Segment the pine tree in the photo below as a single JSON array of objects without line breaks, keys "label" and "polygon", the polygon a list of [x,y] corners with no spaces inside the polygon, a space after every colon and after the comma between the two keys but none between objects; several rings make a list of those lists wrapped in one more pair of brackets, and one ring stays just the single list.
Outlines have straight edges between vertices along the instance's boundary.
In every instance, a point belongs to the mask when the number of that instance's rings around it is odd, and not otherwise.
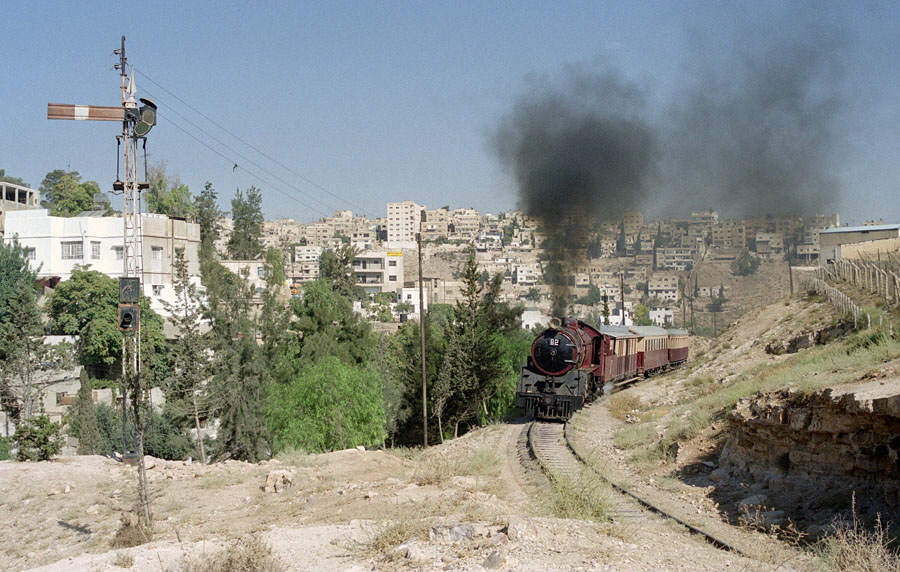
[{"label": "pine tree", "polygon": [[79,441],[77,451],[78,455],[89,455],[98,454],[102,445],[101,437],[96,417],[90,380],[86,370],[82,367],[80,377],[81,384],[76,399],[74,420],[73,424],[77,424]]}]

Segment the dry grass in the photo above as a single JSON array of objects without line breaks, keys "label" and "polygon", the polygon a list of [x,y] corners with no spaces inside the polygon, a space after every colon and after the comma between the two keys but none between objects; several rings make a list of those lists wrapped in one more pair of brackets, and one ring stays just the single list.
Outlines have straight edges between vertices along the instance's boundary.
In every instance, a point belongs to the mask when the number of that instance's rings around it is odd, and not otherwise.
[{"label": "dry grass", "polygon": [[620,420],[624,420],[628,414],[634,411],[639,411],[645,408],[640,398],[631,392],[624,391],[611,395],[606,401],[606,407],[610,414],[615,418]]},{"label": "dry grass", "polygon": [[363,556],[372,559],[390,562],[401,556],[396,549],[400,545],[411,540],[427,540],[429,531],[433,523],[430,517],[431,513],[416,506],[406,506],[393,514],[390,520],[374,521],[367,530],[367,541],[359,547]]},{"label": "dry grass", "polygon": [[113,538],[111,544],[113,548],[128,548],[141,545],[151,541],[153,535],[152,530],[148,530],[140,524],[136,514],[132,512],[127,512],[122,515],[120,525]]},{"label": "dry grass", "polygon": [[441,485],[454,476],[483,476],[494,477],[499,476],[504,460],[497,451],[483,446],[473,451],[461,459],[457,459],[436,455],[427,456],[423,455],[418,458],[418,462],[413,474],[413,481],[420,486],[431,485]]},{"label": "dry grass", "polygon": [[820,542],[819,547],[820,555],[829,570],[838,570],[844,572],[867,572],[900,571],[900,558],[892,546],[893,542],[888,533],[888,529],[881,521],[880,515],[876,517],[875,523],[869,528],[865,527],[856,514],[854,498],[852,523],[836,524],[832,533]]},{"label": "dry grass", "polygon": [[251,536],[235,540],[232,544],[225,549],[212,555],[201,555],[197,557],[185,557],[182,567],[183,572],[283,572],[287,570],[284,564],[273,555],[271,547],[257,537]]},{"label": "dry grass", "polygon": [[112,563],[114,566],[127,569],[132,567],[134,563],[134,557],[131,555],[124,552],[118,552],[115,557]]},{"label": "dry grass", "polygon": [[548,500],[549,504],[548,508],[553,516],[559,518],[570,518],[583,520],[602,521],[609,520],[611,486],[589,468],[584,467],[575,477],[559,474],[551,475],[552,492]]}]

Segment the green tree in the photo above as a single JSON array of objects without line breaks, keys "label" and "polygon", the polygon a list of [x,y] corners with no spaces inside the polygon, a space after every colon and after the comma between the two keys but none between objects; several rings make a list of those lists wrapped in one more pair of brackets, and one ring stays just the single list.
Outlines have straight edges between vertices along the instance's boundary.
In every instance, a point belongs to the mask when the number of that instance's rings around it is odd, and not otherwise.
[{"label": "green tree", "polygon": [[77,451],[78,455],[92,455],[100,453],[102,443],[95,411],[95,405],[92,398],[92,389],[90,380],[86,370],[82,367],[80,375],[80,385],[75,404],[69,412],[71,420],[71,433],[79,439]]},{"label": "green tree", "polygon": [[649,308],[642,304],[636,304],[633,309],[633,321],[636,326],[650,326],[654,324],[649,317]]},{"label": "green tree", "polygon": [[167,396],[166,409],[176,416],[190,417],[195,427],[198,449],[202,464],[207,462],[201,432],[201,418],[206,418],[208,397],[205,383],[210,375],[209,360],[206,340],[201,332],[201,325],[203,309],[202,298],[196,284],[191,280],[183,250],[177,249],[174,267],[175,273],[173,286],[176,298],[174,302],[162,302],[170,315],[170,321],[177,331],[177,335],[169,347],[170,367],[169,372],[164,381]]},{"label": "green tree", "polygon": [[320,257],[320,273],[321,277],[331,283],[333,289],[339,294],[352,300],[362,300],[366,297],[364,289],[356,283],[352,265],[353,261],[361,252],[359,248],[347,244],[343,244],[336,249],[325,250]]},{"label": "green tree", "polygon": [[219,221],[222,217],[222,213],[218,205],[218,199],[217,194],[211,182],[206,181],[203,191],[194,199],[194,208],[196,220],[200,227],[201,251],[201,257],[211,256],[215,252],[214,244],[218,239],[220,235]]},{"label": "green tree", "polygon": [[758,270],[760,263],[760,259],[749,252],[751,251],[744,249],[737,259],[732,263],[731,268],[732,273],[739,276],[747,276],[753,274]]},{"label": "green tree", "polygon": [[303,370],[292,383],[277,386],[271,396],[268,418],[272,431],[274,451],[280,451],[289,446],[313,452],[322,452],[362,445],[373,446],[382,443],[386,435],[381,378],[372,368],[347,364],[333,356],[329,356]]},{"label": "green tree", "polygon": [[349,364],[364,364],[370,356],[376,341],[370,325],[358,314],[353,311],[351,300],[337,293],[328,281],[321,279],[304,284],[303,295],[299,298],[292,299],[291,304],[296,317],[295,326],[302,334],[302,358],[308,362],[315,362],[327,356],[334,356]]},{"label": "green tree", "polygon": [[30,268],[25,252],[14,237],[11,242],[0,242],[0,406],[16,425],[38,413],[42,385],[48,383],[40,377],[40,371],[66,365],[64,353],[66,348],[53,348],[43,344],[43,330],[37,292],[34,286],[36,271]]},{"label": "green tree", "polygon": [[228,255],[231,259],[240,260],[253,260],[260,256],[263,251],[261,239],[264,219],[261,208],[261,190],[252,185],[247,191],[246,197],[241,190],[237,188],[235,198],[231,201],[232,209],[233,230],[227,244]]},{"label": "green tree", "polygon": [[63,442],[62,429],[59,423],[52,422],[47,415],[42,413],[41,415],[28,419],[18,426],[13,439],[18,448],[17,461],[46,461],[58,454],[62,450]]},{"label": "green tree", "polygon": [[217,396],[211,406],[210,415],[219,417],[221,424],[216,441],[216,457],[240,459],[255,462],[270,456],[269,439],[265,424],[265,399],[269,384],[268,369],[262,349],[256,342],[258,329],[253,319],[250,305],[254,292],[244,276],[238,276],[213,260],[206,260],[202,268],[204,281],[207,286],[207,316],[210,321],[210,337],[214,358],[210,394]]},{"label": "green tree", "polygon": [[67,172],[62,170],[55,170],[48,173],[42,182],[39,188],[42,198],[42,206],[49,209],[51,216],[71,217],[93,208],[95,195],[101,192],[98,184],[93,181],[82,182],[80,174],[76,171]]},{"label": "green tree", "polygon": [[163,214],[174,217],[186,218],[194,215],[197,210],[188,186],[180,183],[177,177],[166,176],[166,165],[164,161],[148,168],[148,182],[150,186],[148,190],[144,192],[144,200],[150,213]]},{"label": "green tree", "polygon": [[503,318],[504,311],[496,305],[496,294],[494,288],[498,281],[491,281],[485,298],[485,287],[479,281],[480,276],[474,250],[470,250],[463,272],[461,290],[462,296],[454,308],[454,319],[447,329],[447,345],[433,400],[447,400],[442,408],[446,413],[447,419],[454,427],[454,436],[458,436],[460,424],[479,418],[483,421],[488,417],[487,401],[499,393],[502,385],[502,370],[499,362],[500,356],[499,339],[508,326]]},{"label": "green tree", "polygon": [[[50,320],[50,331],[55,334],[80,336],[76,348],[78,361],[94,372],[94,377],[114,378],[121,372],[122,334],[118,329],[118,281],[97,271],[76,266],[69,280],[61,282],[45,303],[45,309]],[[162,318],[150,308],[148,299],[142,295],[140,316],[142,375],[154,384],[166,366]]]}]

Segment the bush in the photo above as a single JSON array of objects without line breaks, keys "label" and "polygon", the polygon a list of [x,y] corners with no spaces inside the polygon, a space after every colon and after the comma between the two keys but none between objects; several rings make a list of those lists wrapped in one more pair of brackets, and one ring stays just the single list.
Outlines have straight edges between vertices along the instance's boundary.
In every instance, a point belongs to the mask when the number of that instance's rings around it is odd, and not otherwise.
[{"label": "bush", "polygon": [[249,537],[236,540],[233,544],[221,552],[211,555],[205,555],[200,559],[185,558],[183,569],[187,572],[283,572],[286,568],[283,563],[274,556],[270,547],[263,541],[256,537]]},{"label": "bush", "polygon": [[[181,460],[192,454],[194,446],[185,429],[181,428],[173,417],[168,414],[153,413],[145,430],[144,439],[144,453],[161,459],[172,460]],[[109,455],[117,451],[121,451],[123,445],[121,412],[105,404],[96,404],[95,409],[96,422],[100,433],[101,443],[98,453]],[[128,450],[134,450],[134,426],[130,416],[126,425],[126,434],[125,445]]]},{"label": "bush", "polygon": [[0,461],[7,460],[10,458],[10,440],[5,437],[0,437]]},{"label": "bush", "polygon": [[37,417],[27,420],[17,427],[13,440],[18,447],[17,456],[17,461],[45,461],[58,454],[62,449],[63,444],[62,429],[59,423],[51,422],[47,415],[43,414]]}]

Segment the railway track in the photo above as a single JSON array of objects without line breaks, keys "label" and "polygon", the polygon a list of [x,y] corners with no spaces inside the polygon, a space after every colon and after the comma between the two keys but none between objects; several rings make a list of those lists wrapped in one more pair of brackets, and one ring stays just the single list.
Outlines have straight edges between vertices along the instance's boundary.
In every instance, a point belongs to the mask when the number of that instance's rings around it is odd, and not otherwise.
[{"label": "railway track", "polygon": [[[527,470],[539,470],[550,476],[562,476],[577,478],[580,472],[586,469],[591,471],[609,482],[601,473],[575,450],[566,431],[568,424],[540,422],[532,422],[525,425],[518,440],[519,456]],[[614,520],[632,523],[647,519],[650,512],[674,521],[688,529],[691,533],[699,535],[716,547],[742,555],[747,555],[744,551],[712,534],[657,506],[653,503],[618,484],[610,482],[613,489],[620,493],[611,499],[611,514]]]}]

